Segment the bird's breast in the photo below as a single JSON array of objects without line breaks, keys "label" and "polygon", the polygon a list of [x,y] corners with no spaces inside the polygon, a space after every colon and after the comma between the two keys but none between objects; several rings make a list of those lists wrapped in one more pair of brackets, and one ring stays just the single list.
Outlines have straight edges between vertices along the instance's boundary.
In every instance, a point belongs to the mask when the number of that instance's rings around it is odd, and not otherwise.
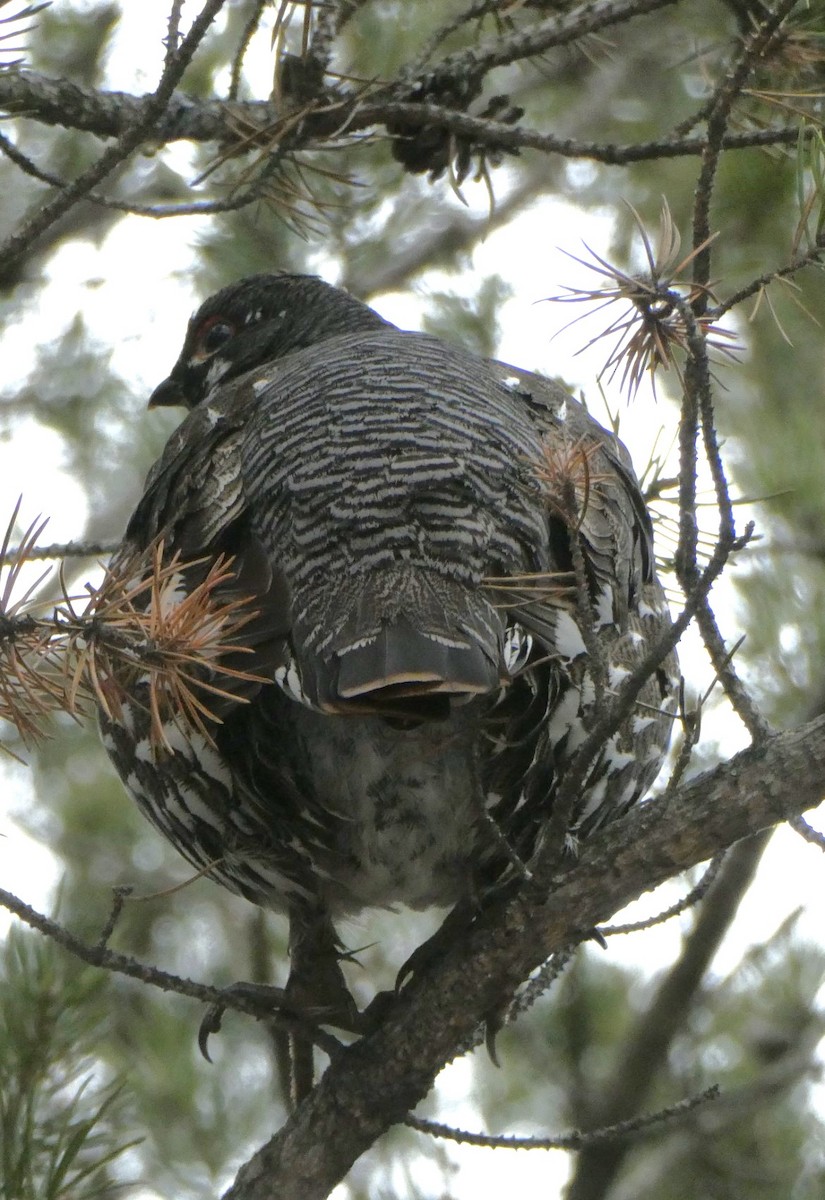
[{"label": "bird's breast", "polygon": [[401,904],[416,909],[453,904],[471,888],[484,801],[474,764],[478,726],[473,704],[442,722],[425,722],[404,730],[375,717],[334,718],[294,705],[294,732],[302,747],[308,772],[308,793],[317,798],[319,823],[324,832],[313,855],[323,895],[332,912],[356,912],[364,908]]}]

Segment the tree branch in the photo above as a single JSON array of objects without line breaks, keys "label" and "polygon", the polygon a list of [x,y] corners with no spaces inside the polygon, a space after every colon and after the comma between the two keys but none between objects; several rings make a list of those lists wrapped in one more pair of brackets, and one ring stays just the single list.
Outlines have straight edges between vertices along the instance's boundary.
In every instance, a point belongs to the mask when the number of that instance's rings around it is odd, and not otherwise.
[{"label": "tree branch", "polygon": [[22,255],[36,239],[62,216],[77,201],[86,197],[96,184],[105,178],[143,142],[147,139],[157,120],[165,110],[175,89],[197,48],[226,0],[206,0],[203,8],[194,21],[188,33],[174,53],[168,56],[156,91],[140,103],[137,113],[123,129],[114,145],[109,146],[91,166],[49,202],[44,205],[10,237],[0,247],[0,258],[6,266]]},{"label": "tree branch", "polygon": [[714,1086],[695,1096],[654,1112],[636,1117],[596,1130],[549,1137],[524,1137],[477,1134],[420,1118],[408,1117],[405,1123],[420,1132],[459,1143],[494,1148],[547,1150],[552,1149],[582,1150],[592,1146],[600,1146],[618,1141],[624,1144],[630,1138],[637,1139],[668,1123],[676,1123],[699,1107],[719,1098],[719,1089]]},{"label": "tree branch", "polygon": [[[696,251],[693,264],[694,281],[703,288],[708,285],[710,278],[710,234],[709,209],[721,153],[724,148],[731,111],[748,77],[767,50],[777,31],[796,4],[798,0],[779,0],[776,10],[765,17],[746,41],[741,53],[718,88],[707,117],[707,143],[702,155],[702,163],[696,188],[693,221],[693,244]],[[707,293],[701,290],[694,303],[694,311],[700,316],[707,306]]]},{"label": "tree branch", "polygon": [[[291,1014],[285,994],[281,989],[269,988],[268,1004],[264,1005],[252,992],[244,992],[243,988],[219,988],[167,972],[155,966],[110,949],[107,944],[111,929],[119,914],[117,903],[97,944],[92,945],[79,938],[58,922],[38,911],[7,890],[0,888],[0,905],[87,965],[125,976],[159,989],[188,997],[219,1010],[232,1010],[245,1013],[257,1019],[263,1018],[283,1031],[297,1034],[314,1041],[332,1055],[340,1051],[340,1042],[317,1026]],[[283,1011],[273,1007],[276,993],[283,999]]]},{"label": "tree branch", "polygon": [[[380,90],[372,88],[367,96],[359,92],[328,90],[326,104],[303,117],[300,133],[293,140],[294,149],[310,148],[341,129],[354,133],[395,121],[417,129],[426,126],[445,129],[492,150],[514,153],[526,149],[592,160],[608,165],[621,165],[664,158],[701,156],[707,149],[708,139],[701,135],[668,137],[635,143],[596,142],[561,137],[520,125],[514,126],[436,104],[399,99],[400,84]],[[27,71],[0,72],[0,108],[12,116],[23,117],[45,124],[89,132],[102,137],[120,137],[133,126],[143,112],[147,97],[87,88]],[[239,128],[267,130],[284,118],[283,107],[272,101],[195,100],[176,91],[152,124],[151,139],[161,145],[176,141],[235,143]],[[719,146],[724,150],[777,146],[797,147],[800,136],[799,124],[725,134]],[[801,136],[812,137],[816,129],[807,125]]]},{"label": "tree branch", "polygon": [[[445,58],[431,71],[432,75],[449,81],[468,76],[483,76],[493,69],[525,59],[533,59],[550,49],[565,45],[597,31],[674,4],[677,0],[596,0],[586,2],[571,10],[516,30],[507,35],[490,38],[480,46],[469,50],[462,50]],[[418,73],[426,71],[426,62],[419,62],[413,69]]]},{"label": "tree branch", "polygon": [[487,911],[447,954],[406,987],[379,1029],[347,1049],[284,1128],[244,1166],[223,1200],[322,1200],[369,1146],[427,1095],[438,1072],[455,1050],[543,959],[638,895],[738,840],[819,803],[823,789],[822,761],[825,756],[825,717],[801,728],[776,734],[736,756],[732,761],[681,786],[666,804],[647,803],[585,845],[579,859],[567,867],[544,904],[529,901],[524,893]]}]

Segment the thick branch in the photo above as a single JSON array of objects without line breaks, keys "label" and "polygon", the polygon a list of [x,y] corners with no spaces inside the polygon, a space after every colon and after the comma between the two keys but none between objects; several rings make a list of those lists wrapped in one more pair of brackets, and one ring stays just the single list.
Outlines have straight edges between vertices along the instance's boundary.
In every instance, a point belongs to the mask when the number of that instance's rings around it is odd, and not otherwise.
[{"label": "thick branch", "polygon": [[[708,142],[704,136],[667,137],[640,143],[603,143],[556,136],[523,126],[512,126],[439,105],[398,99],[399,87],[370,91],[368,98],[352,92],[327,91],[326,104],[303,116],[300,132],[291,131],[290,142],[292,149],[309,148],[344,128],[351,134],[398,120],[411,127],[441,127],[482,146],[510,153],[530,148],[571,158],[586,158],[613,166],[665,158],[703,155]],[[32,72],[0,72],[0,108],[11,115],[113,138],[123,135],[142,115],[147,98],[125,93],[86,89]],[[279,104],[269,101],[194,100],[176,91],[152,125],[151,140],[160,144],[181,140],[235,144],[239,129],[273,129],[285,114]],[[799,124],[726,135],[720,144],[723,150],[776,145],[797,146],[800,134]],[[812,126],[803,133],[813,137]]]},{"label": "thick branch", "polygon": [[777,734],[739,754],[732,761],[683,785],[666,804],[646,804],[584,846],[580,858],[561,875],[544,905],[523,895],[489,910],[452,950],[406,988],[380,1028],[348,1049],[286,1126],[244,1166],[224,1200],[321,1200],[345,1175],[356,1159],[384,1132],[427,1094],[435,1077],[454,1050],[542,959],[599,923],[631,899],[738,840],[817,804],[824,790],[822,764],[825,759],[825,717],[799,729]]}]

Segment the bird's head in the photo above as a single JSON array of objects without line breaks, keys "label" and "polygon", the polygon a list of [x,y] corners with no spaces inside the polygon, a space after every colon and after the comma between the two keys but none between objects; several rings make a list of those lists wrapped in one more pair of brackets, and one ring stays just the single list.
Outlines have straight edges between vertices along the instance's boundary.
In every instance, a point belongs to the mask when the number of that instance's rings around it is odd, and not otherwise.
[{"label": "bird's head", "polygon": [[253,275],[230,285],[208,298],[190,319],[183,349],[169,376],[154,390],[149,401],[149,407],[182,405],[192,409],[207,397],[214,387],[260,365],[334,336],[392,326],[361,301],[313,276],[284,274]]}]

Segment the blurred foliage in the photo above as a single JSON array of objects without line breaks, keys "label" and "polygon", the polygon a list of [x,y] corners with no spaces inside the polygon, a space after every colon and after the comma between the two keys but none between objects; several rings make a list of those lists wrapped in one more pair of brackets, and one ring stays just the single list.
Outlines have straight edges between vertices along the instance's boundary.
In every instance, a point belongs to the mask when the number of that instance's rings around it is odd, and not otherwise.
[{"label": "blurred foliage", "polygon": [[490,277],[482,281],[474,296],[466,298],[455,294],[437,291],[427,295],[428,305],[432,307],[422,322],[424,332],[455,342],[483,356],[494,357],[499,335],[497,316],[503,303],[513,292],[500,277]]},{"label": "blurred foliage", "polygon": [[[195,1200],[225,1185],[235,1166],[283,1119],[267,1036],[249,1020],[228,1016],[205,1064],[194,1043],[200,1012],[190,1002],[75,968],[47,943],[13,931],[0,959],[0,1103],[4,1200],[62,1196],[112,1195],[115,1182],[141,1177],[161,1196]],[[299,238],[281,213],[264,204],[181,228],[193,251],[183,280],[192,301],[243,274],[266,269],[322,270],[368,298],[387,290],[417,291],[425,329],[495,354],[500,309],[511,293],[506,262],[487,276],[475,266],[474,252],[486,232],[554,194],[611,216],[616,259],[627,263],[638,250],[627,200],[654,226],[663,194],[686,236],[698,164],[686,156],[616,168],[524,151],[491,174],[495,204],[466,208],[442,181],[403,175],[384,137],[316,157],[340,179],[312,175],[320,230]],[[659,1077],[651,1108],[721,1082],[726,1098],[638,1141],[609,1200],[702,1200],[706,1197],[813,1200],[824,1192],[822,1128],[805,1065],[822,1030],[823,953],[785,929],[726,975],[709,979]],[[737,368],[720,368],[719,420],[734,481],[752,499],[762,535],[732,571],[746,643],[739,656],[772,720],[790,723],[825,707],[825,537],[822,319],[825,279],[812,270],[739,311],[735,322],[746,349]],[[14,814],[66,867],[59,912],[69,928],[94,941],[106,921],[113,886],[135,888],[112,938],[116,948],[180,973],[222,984],[241,977],[284,982],[285,928],[203,880],[171,892],[190,872],[125,798],[94,737],[67,722],[39,752],[32,772],[36,792]],[[0,399],[0,424],[10,437],[25,419],[60,436],[66,468],[85,490],[88,535],[109,538],[120,533],[170,425],[137,416],[145,383],[119,378],[85,318],[90,291],[62,291],[58,313],[43,300],[59,287],[63,254],[85,254],[90,276],[121,273],[122,264],[93,254],[124,217],[85,202],[46,237],[21,267],[0,270],[0,333],[10,370],[34,325],[37,355]],[[563,137],[622,143],[647,139],[696,111],[749,6],[698,0],[495,74],[493,84],[525,107],[528,123]],[[473,1125],[538,1133],[587,1125],[628,1030],[645,1007],[655,984],[590,949],[579,955],[551,996],[500,1036],[501,1072],[478,1050],[473,1057]],[[717,291],[722,296],[791,258],[799,213],[800,174],[792,152],[749,150],[723,160],[714,201]],[[130,89],[110,66],[128,4],[61,2],[40,16],[27,53],[31,68],[81,84]],[[366,80],[385,78],[422,51],[432,30],[432,4],[371,0],[358,6],[336,47],[335,69]],[[459,1196],[450,1152],[405,1130],[394,1130],[352,1171],[352,1200]],[[371,945],[348,971],[362,1002],[386,985],[422,936],[420,923],[393,915],[344,932],[350,947]],[[135,202],[180,198],[214,161],[215,150],[174,145],[119,171],[115,190]],[[17,145],[51,173],[74,178],[94,156],[96,139],[19,118],[12,122]],[[227,55],[255,5],[238,1],[228,8],[182,85],[194,97],[224,94],[228,83]],[[52,190],[0,157],[0,237],[45,202]],[[187,315],[138,294],[121,317],[124,338],[139,338],[144,317],[183,331]],[[144,20],[155,24],[157,54],[134,91],[149,90],[160,71],[164,9],[146,4]],[[808,90],[823,86],[821,63],[789,64],[790,83]],[[443,48],[496,33],[493,15],[483,13]],[[145,1139],[118,1164],[105,1159],[137,1131]],[[453,0],[436,6],[441,20],[467,6]],[[821,28],[823,8],[817,0],[804,13]],[[71,1183],[96,1156],[99,1173]],[[171,365],[161,361],[146,371],[157,382]],[[49,1182],[64,1163],[63,1191]],[[300,20],[287,39],[295,50]],[[157,280],[167,272],[159,250]]]},{"label": "blurred foliage", "polygon": [[[127,1089],[104,1066],[98,1054],[99,1043],[108,1037],[108,981],[100,973],[80,966],[62,950],[28,930],[12,929],[0,950],[0,1197],[4,1200],[88,1200],[114,1197],[120,1190],[115,1173],[117,1160],[140,1140],[134,1136],[135,1126]],[[126,1128],[131,1131],[129,1142],[122,1139]]]}]

